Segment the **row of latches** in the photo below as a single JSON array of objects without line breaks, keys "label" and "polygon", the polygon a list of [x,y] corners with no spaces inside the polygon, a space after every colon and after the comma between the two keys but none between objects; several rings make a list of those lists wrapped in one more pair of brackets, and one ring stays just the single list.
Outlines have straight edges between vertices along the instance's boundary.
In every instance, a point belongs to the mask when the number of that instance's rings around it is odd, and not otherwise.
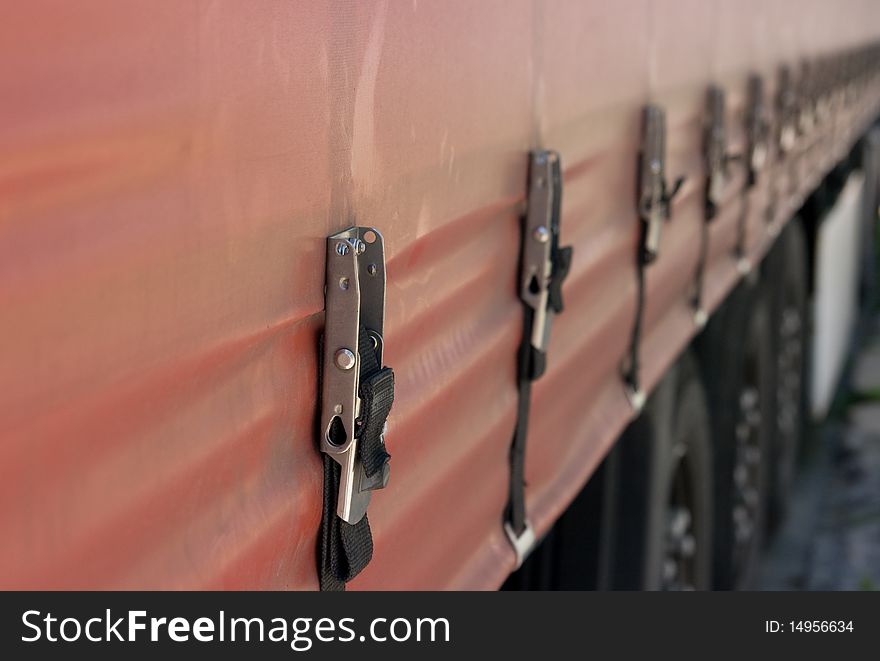
[{"label": "row of latches", "polygon": [[[372,227],[353,227],[328,237],[325,295],[326,313],[323,340],[321,430],[320,448],[341,466],[336,515],[347,524],[357,524],[366,513],[372,491],[387,485],[388,467],[368,478],[358,446],[361,402],[359,395],[359,362],[364,352],[360,343],[369,341],[381,367],[385,300],[385,265],[383,237]],[[747,145],[746,154],[730,154],[726,140],[724,90],[714,86],[709,89],[705,130],[705,217],[707,224],[716,216],[729,176],[730,163],[740,160],[747,169],[746,190],[757,182],[773,145],[781,157],[793,150],[799,137],[808,134],[837,110],[859,96],[880,59],[880,45],[805,63],[796,78],[786,66],[780,70],[773,125],[760,76],[749,78],[746,121]],[[511,452],[511,500],[503,522],[520,564],[535,542],[517,488],[522,476],[515,457],[517,449],[524,451],[528,397],[523,401],[523,379],[531,382],[542,375],[553,314],[562,311],[560,286],[571,259],[571,250],[558,247],[562,187],[559,154],[542,149],[530,155],[528,208],[523,220],[520,289],[526,320],[519,357],[521,386],[520,417]],[[632,405],[638,411],[646,398],[639,384],[638,365],[639,337],[644,296],[644,270],[659,258],[663,224],[671,217],[672,201],[684,180],[667,181],[665,112],[658,106],[645,108],[636,205],[642,228],[637,260],[640,283],[639,303],[631,351],[622,373]],[[697,324],[705,323],[698,295],[695,299]]]},{"label": "row of latches", "polygon": [[[799,138],[806,137],[859,95],[874,71],[880,58],[880,46],[876,46],[831,56],[816,61],[802,63],[798,77],[786,66],[780,68],[774,114],[767,101],[762,77],[756,74],[749,77],[747,89],[747,105],[744,119],[747,143],[745,153],[731,153],[727,143],[725,91],[716,85],[709,86],[703,142],[705,171],[703,236],[693,299],[695,324],[701,328],[709,317],[702,305],[702,282],[709,223],[715,218],[722,203],[732,163],[740,162],[747,171],[743,195],[756,184],[773,147],[781,159],[795,149]],[[629,400],[637,412],[644,405],[645,397],[639,378],[639,349],[644,301],[645,269],[659,257],[663,224],[671,218],[673,199],[682,186],[684,178],[680,177],[670,184],[666,175],[666,123],[664,109],[651,104],[644,111],[643,138],[639,161],[637,206],[642,225],[637,261],[638,277],[638,304],[629,353],[622,370]],[[746,212],[741,214],[736,250],[740,271],[746,274],[751,267],[744,255]]]}]

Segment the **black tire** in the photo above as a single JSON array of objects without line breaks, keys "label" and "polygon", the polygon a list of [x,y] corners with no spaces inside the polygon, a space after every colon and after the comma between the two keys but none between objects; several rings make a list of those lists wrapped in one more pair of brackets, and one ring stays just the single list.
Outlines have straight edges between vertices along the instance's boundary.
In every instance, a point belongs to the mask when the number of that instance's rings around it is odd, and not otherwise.
[{"label": "black tire", "polygon": [[704,390],[694,357],[688,352],[670,369],[649,400],[642,414],[626,431],[615,449],[617,476],[613,558],[611,562],[609,586],[615,589],[642,590],[710,589],[712,561],[712,464],[709,422]]},{"label": "black tire", "polygon": [[715,314],[698,342],[698,346],[707,390],[712,427],[714,468],[714,520],[715,524],[714,555],[714,584],[717,589],[746,589],[752,585],[765,534],[769,484],[770,447],[772,434],[773,379],[769,297],[761,287],[746,282],[737,287],[719,312]]},{"label": "black tire", "polygon": [[768,531],[777,528],[787,513],[805,432],[808,428],[807,409],[807,362],[809,333],[808,300],[808,272],[806,239],[801,222],[796,217],[785,228],[768,259],[768,279],[772,294],[772,333],[774,366],[774,386],[772,410],[773,432],[771,451]]}]

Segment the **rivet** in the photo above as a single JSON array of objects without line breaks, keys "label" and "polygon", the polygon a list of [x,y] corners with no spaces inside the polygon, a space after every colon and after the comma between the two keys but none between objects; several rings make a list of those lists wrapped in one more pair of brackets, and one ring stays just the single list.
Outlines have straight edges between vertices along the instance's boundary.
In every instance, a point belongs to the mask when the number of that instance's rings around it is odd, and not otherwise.
[{"label": "rivet", "polygon": [[550,238],[550,233],[548,229],[544,226],[538,226],[533,233],[533,238],[540,243],[547,243]]},{"label": "rivet", "polygon": [[346,348],[343,348],[336,351],[335,356],[335,363],[338,368],[347,371],[354,367],[355,363],[355,357],[352,351]]}]

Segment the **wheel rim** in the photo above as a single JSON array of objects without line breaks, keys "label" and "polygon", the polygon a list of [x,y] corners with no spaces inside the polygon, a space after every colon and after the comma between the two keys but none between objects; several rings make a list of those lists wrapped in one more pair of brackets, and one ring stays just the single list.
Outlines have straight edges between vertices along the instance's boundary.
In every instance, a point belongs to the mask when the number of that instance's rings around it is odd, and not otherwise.
[{"label": "wheel rim", "polygon": [[733,505],[732,512],[733,534],[733,564],[734,576],[741,580],[748,569],[758,535],[761,517],[762,445],[762,415],[760,403],[759,372],[754,356],[748,356],[746,363],[746,376],[738,398],[737,419],[735,425],[735,454],[733,468]]},{"label": "wheel rim", "polygon": [[694,515],[695,496],[691,471],[684,446],[679,446],[677,453],[678,457],[670,488],[661,579],[661,589],[669,591],[695,590],[697,581],[697,538],[696,529],[699,524]]},{"label": "wheel rim", "polygon": [[777,360],[777,386],[776,390],[777,410],[776,421],[779,458],[777,465],[779,486],[783,492],[787,490],[793,478],[794,459],[800,432],[800,415],[802,391],[802,374],[801,367],[803,358],[802,331],[803,320],[799,308],[795,305],[789,305],[782,312],[779,333],[780,344]]}]

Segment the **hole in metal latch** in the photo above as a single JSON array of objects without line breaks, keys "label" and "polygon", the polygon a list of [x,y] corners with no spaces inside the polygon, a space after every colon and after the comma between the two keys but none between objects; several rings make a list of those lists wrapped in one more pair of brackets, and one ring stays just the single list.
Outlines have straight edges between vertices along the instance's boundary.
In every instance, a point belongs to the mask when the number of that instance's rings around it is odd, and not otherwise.
[{"label": "hole in metal latch", "polygon": [[348,277],[341,277],[339,281],[339,285],[340,289],[344,290],[348,290],[350,285],[350,282]]},{"label": "hole in metal latch", "polygon": [[335,446],[343,446],[347,441],[347,435],[341,419],[339,416],[334,416],[331,420],[327,433],[327,439],[329,443]]},{"label": "hole in metal latch", "polygon": [[377,240],[377,236],[375,232],[371,230],[367,230],[363,236],[363,240],[368,244],[372,244]]},{"label": "hole in metal latch", "polygon": [[537,276],[534,274],[529,282],[528,289],[531,294],[538,294],[540,291],[540,285]]}]

